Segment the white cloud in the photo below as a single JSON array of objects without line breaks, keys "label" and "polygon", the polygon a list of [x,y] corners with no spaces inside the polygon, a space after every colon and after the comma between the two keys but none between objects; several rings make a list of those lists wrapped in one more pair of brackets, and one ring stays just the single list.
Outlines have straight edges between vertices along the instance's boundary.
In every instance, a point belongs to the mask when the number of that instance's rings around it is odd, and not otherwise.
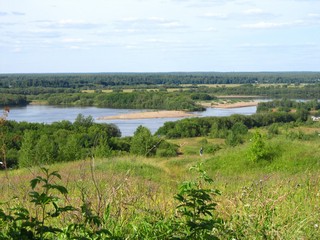
[{"label": "white cloud", "polygon": [[309,13],[307,16],[310,18],[315,19],[320,19],[320,13]]},{"label": "white cloud", "polygon": [[80,20],[62,19],[63,20],[53,21],[49,20],[41,21],[36,21],[37,24],[38,22],[39,27],[51,29],[92,29],[101,26],[101,24],[91,22]]},{"label": "white cloud", "polygon": [[164,19],[165,18],[151,17],[149,18],[126,18],[115,22],[113,27],[113,31],[117,32],[132,33],[153,33],[159,31],[171,30],[175,30],[187,28],[188,27],[179,21]]},{"label": "white cloud", "polygon": [[266,22],[264,21],[255,23],[243,24],[242,23],[241,28],[252,29],[270,29],[279,28],[296,26],[303,25],[304,23],[304,21],[300,20],[295,20],[297,21],[287,22]]},{"label": "white cloud", "polygon": [[17,53],[18,53],[22,52],[22,48],[20,47],[15,47],[12,51],[12,52]]},{"label": "white cloud", "polygon": [[84,39],[80,38],[63,38],[61,41],[61,42],[66,43],[79,43],[84,42]]},{"label": "white cloud", "polygon": [[11,13],[16,16],[22,16],[26,15],[26,14],[22,12],[18,12],[14,11]]},{"label": "white cloud", "polygon": [[228,15],[224,13],[209,12],[205,13],[202,17],[215,19],[219,19],[224,20],[228,18]]},{"label": "white cloud", "polygon": [[243,12],[243,13],[248,15],[257,14],[265,13],[262,9],[256,8],[250,8],[252,9],[248,9],[244,11]]}]

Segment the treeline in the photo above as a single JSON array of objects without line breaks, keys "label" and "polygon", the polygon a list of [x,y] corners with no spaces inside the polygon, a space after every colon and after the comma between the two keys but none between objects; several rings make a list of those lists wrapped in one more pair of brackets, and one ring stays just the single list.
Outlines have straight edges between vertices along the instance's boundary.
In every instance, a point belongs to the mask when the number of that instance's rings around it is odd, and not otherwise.
[{"label": "treeline", "polygon": [[290,98],[311,99],[320,98],[320,84],[315,84],[296,86],[290,87],[286,85],[281,86],[277,85],[261,86],[259,85],[246,84],[236,87],[218,87],[214,88],[200,87],[197,90],[205,93],[217,95],[237,95],[258,96],[268,98]]},{"label": "treeline", "polygon": [[318,111],[320,108],[320,102],[316,99],[309,101],[305,102],[289,100],[290,99],[283,99],[279,100],[275,100],[267,102],[260,102],[257,107],[257,112],[276,111],[289,112],[293,110],[302,111]]},{"label": "treeline", "polygon": [[79,90],[67,88],[61,88],[35,87],[25,87],[27,88],[21,87],[23,88],[0,88],[0,94],[6,94],[4,93],[10,94],[29,95],[35,95],[51,93],[74,93],[79,92]]},{"label": "treeline", "polygon": [[26,97],[27,96],[12,94],[6,94],[2,93],[0,96],[0,106],[14,106],[18,105],[20,106],[27,105],[29,103]]},{"label": "treeline", "polygon": [[159,85],[172,84],[176,85],[185,84],[243,84],[266,83],[316,83],[320,81],[320,72],[260,72],[232,73],[210,72],[189,72],[185,73],[115,73],[61,74],[0,74],[0,88],[23,88],[34,87],[57,88],[88,89],[98,89],[115,86],[148,85]]},{"label": "treeline", "polygon": [[59,162],[72,161],[93,156],[101,158],[115,155],[130,154],[148,156],[173,156],[177,155],[177,146],[170,144],[163,139],[153,136],[149,130],[140,126],[135,133],[133,137],[120,138],[121,133],[115,125],[111,124],[100,124],[94,123],[92,116],[86,117],[80,114],[76,119],[74,123],[67,121],[56,122],[51,124],[29,123],[25,122],[18,123],[13,121],[4,121],[0,122],[0,146],[2,150],[0,153],[0,158],[2,162],[6,161],[7,167],[28,167]]},{"label": "treeline", "polygon": [[194,118],[190,118],[184,119],[174,122],[167,122],[161,127],[158,130],[155,134],[165,136],[168,138],[180,138],[197,137],[204,136],[224,138],[230,137],[229,134],[235,134],[232,127],[240,125],[242,125],[238,128],[245,128],[249,129],[257,127],[261,127],[270,125],[274,123],[285,123],[299,121],[306,121],[308,118],[308,114],[304,111],[300,112],[293,113],[279,112],[272,112],[260,113],[249,116],[241,115],[236,114],[229,117],[216,117]]},{"label": "treeline", "polygon": [[46,100],[51,105],[70,105],[93,106],[109,108],[117,108],[140,109],[158,109],[175,110],[198,111],[204,110],[204,108],[195,102],[201,99],[212,99],[214,98],[207,94],[195,94],[180,92],[175,93],[163,92],[146,92],[138,91],[129,93],[122,92],[104,93],[86,93],[64,94],[53,94],[39,95],[34,99],[41,100]]}]

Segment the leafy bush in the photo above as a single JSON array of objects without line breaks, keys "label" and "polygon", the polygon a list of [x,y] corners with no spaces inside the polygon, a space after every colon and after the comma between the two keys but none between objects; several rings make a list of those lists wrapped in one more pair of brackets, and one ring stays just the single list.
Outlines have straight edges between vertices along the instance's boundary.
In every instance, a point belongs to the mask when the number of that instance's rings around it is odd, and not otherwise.
[{"label": "leafy bush", "polygon": [[178,212],[177,221],[181,228],[174,234],[174,239],[218,239],[216,232],[221,231],[223,221],[214,214],[217,203],[213,200],[215,196],[220,195],[220,191],[216,189],[205,188],[206,184],[212,184],[213,181],[202,168],[202,163],[199,164],[189,169],[196,171],[199,175],[197,181],[191,181],[185,182],[181,185],[179,193],[174,197],[179,201],[179,205],[177,207]]},{"label": "leafy bush", "polygon": [[156,150],[156,143],[149,129],[145,127],[141,126],[139,126],[136,130],[131,140],[131,144],[130,151],[132,154],[146,156],[152,156],[155,154]]},{"label": "leafy bush", "polygon": [[178,145],[169,143],[165,141],[162,141],[157,148],[156,152],[156,156],[161,157],[172,157],[177,156],[178,152]]},{"label": "leafy bush", "polygon": [[251,146],[250,144],[248,155],[250,160],[254,162],[257,162],[263,160],[271,161],[272,160],[273,152],[270,148],[266,143],[264,138],[257,130],[254,134],[253,138],[251,140]]}]

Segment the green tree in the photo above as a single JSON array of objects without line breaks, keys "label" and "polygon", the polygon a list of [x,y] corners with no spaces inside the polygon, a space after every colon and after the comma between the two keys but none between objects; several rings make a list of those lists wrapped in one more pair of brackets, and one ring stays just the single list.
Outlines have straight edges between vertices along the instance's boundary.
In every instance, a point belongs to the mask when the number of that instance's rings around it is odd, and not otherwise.
[{"label": "green tree", "polygon": [[41,135],[35,147],[35,158],[37,162],[37,163],[46,164],[53,163],[55,159],[55,155],[56,151],[54,143],[52,139],[52,138],[47,135]]},{"label": "green tree", "polygon": [[141,126],[139,126],[135,132],[133,138],[132,136],[130,151],[133,154],[147,156],[151,156],[155,154],[156,150],[156,143],[149,129],[145,127]]},{"label": "green tree", "polygon": [[93,147],[92,152],[93,153],[95,157],[100,158],[107,157],[111,156],[112,152],[112,150],[109,146],[108,144],[108,140],[102,137],[101,137],[97,140],[97,144]]},{"label": "green tree", "polygon": [[38,163],[35,156],[36,156],[34,148],[35,144],[36,146],[36,141],[37,137],[38,137],[34,131],[28,130],[29,131],[25,131],[22,141],[22,145],[19,154],[19,167],[30,167],[36,165],[38,165]]},{"label": "green tree", "polygon": [[94,121],[93,117],[91,116],[86,117],[82,114],[78,114],[78,115],[75,120],[74,125],[74,126],[78,128],[79,127],[83,127],[87,128],[93,125]]},{"label": "green tree", "polygon": [[250,140],[252,141],[251,145],[249,149],[249,157],[251,161],[256,162],[263,160],[270,160],[271,154],[271,152],[266,143],[262,135],[257,131],[254,134],[253,138]]},{"label": "green tree", "polygon": [[80,159],[82,155],[81,147],[79,143],[80,136],[78,135],[80,134],[74,134],[70,136],[69,136],[67,140],[65,145],[60,145],[60,154],[61,159],[58,160],[62,161],[72,161]]}]

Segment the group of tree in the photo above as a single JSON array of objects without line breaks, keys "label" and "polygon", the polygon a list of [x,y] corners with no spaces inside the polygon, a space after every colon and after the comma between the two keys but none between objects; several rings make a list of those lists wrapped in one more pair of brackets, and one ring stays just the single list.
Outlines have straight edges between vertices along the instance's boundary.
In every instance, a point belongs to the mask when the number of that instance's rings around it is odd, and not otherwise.
[{"label": "group of tree", "polygon": [[27,167],[66,161],[72,161],[89,157],[94,156],[102,158],[122,154],[130,154],[146,156],[147,157],[156,155],[161,156],[176,156],[178,150],[177,146],[170,144],[163,139],[153,136],[147,128],[140,126],[132,137],[121,138],[121,134],[118,128],[112,124],[99,124],[94,122],[91,116],[85,117],[80,113],[74,123],[67,121],[56,122],[51,124],[29,123],[25,122],[5,121],[1,124],[0,128],[2,139],[2,145],[5,146],[5,152],[1,154],[1,159],[5,157],[8,167]]},{"label": "group of tree", "polygon": [[99,89],[111,86],[151,85],[190,84],[244,84],[267,83],[317,83],[320,79],[320,72],[234,72],[179,72],[175,73],[91,73],[55,74],[0,74],[0,88],[16,88],[41,87],[83,89]]},{"label": "group of tree", "polygon": [[197,90],[209,94],[220,95],[233,95],[257,96],[265,98],[280,98],[303,99],[320,99],[320,84],[318,83],[316,84],[310,84],[299,86],[277,85],[267,85],[245,84],[235,87],[228,87],[224,86],[214,88],[202,87]]},{"label": "group of tree", "polygon": [[206,136],[222,138],[229,138],[230,145],[233,145],[232,141],[241,142],[240,135],[248,129],[257,127],[268,126],[274,123],[284,123],[300,121],[306,121],[309,115],[304,112],[286,113],[288,112],[269,112],[259,113],[249,116],[235,114],[228,117],[215,117],[193,118],[184,119],[174,122],[166,122],[163,126],[158,129],[157,134],[171,138],[176,138],[195,137]]},{"label": "group of tree", "polygon": [[183,92],[174,93],[170,92],[158,92],[136,91],[133,92],[92,93],[57,94],[38,96],[37,100],[46,100],[51,105],[70,105],[93,106],[109,108],[145,109],[158,109],[175,110],[198,111],[205,110],[202,106],[198,105],[197,101],[202,98],[206,98],[213,99],[209,94],[194,94]]},{"label": "group of tree", "polygon": [[276,100],[265,102],[261,102],[259,103],[257,108],[257,112],[276,111],[280,111],[289,112],[294,110],[295,111],[318,111],[320,108],[320,102],[316,99],[309,101],[296,101],[288,99],[279,99],[281,100]]},{"label": "group of tree", "polygon": [[26,97],[22,95],[10,94],[6,94],[4,93],[0,95],[0,106],[15,106],[17,105],[22,106],[27,105],[29,103]]}]

